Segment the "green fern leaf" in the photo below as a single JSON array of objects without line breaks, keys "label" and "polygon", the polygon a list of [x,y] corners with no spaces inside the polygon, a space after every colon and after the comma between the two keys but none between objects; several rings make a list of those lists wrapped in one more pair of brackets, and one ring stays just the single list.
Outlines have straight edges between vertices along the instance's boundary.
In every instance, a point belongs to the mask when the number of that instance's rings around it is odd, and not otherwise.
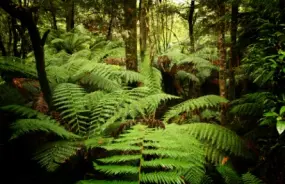
[{"label": "green fern leaf", "polygon": [[220,105],[220,103],[224,103],[228,102],[225,98],[215,95],[206,95],[208,96],[203,96],[195,99],[191,99],[181,103],[171,108],[164,116],[164,122],[166,123],[172,118],[179,115],[180,113],[192,111],[198,109],[209,108],[216,107]]},{"label": "green fern leaf", "polygon": [[185,131],[189,134],[195,137],[199,140],[204,141],[210,145],[214,146],[217,149],[228,152],[237,156],[246,156],[246,152],[245,145],[241,138],[234,132],[224,127],[217,125],[213,124],[201,123],[194,123],[192,124],[184,125],[182,126],[184,130]]},{"label": "green fern leaf", "polygon": [[141,178],[141,182],[151,183],[155,183],[172,184],[185,184],[184,180],[181,177],[178,173],[174,172],[156,172],[152,173],[142,173]]},{"label": "green fern leaf", "polygon": [[68,120],[68,125],[71,130],[77,132],[75,133],[84,134],[88,131],[87,130],[89,118],[87,115],[89,114],[89,110],[86,107],[87,102],[85,97],[84,99],[84,97],[86,93],[85,92],[81,87],[75,84],[67,83],[62,83],[57,86],[54,91],[53,100],[54,100],[54,104],[61,113],[61,114],[63,118],[64,119]]},{"label": "green fern leaf", "polygon": [[45,145],[40,149],[39,149],[34,158],[34,159],[38,161],[41,166],[46,168],[48,172],[49,171],[55,171],[61,164],[66,162],[71,156],[75,155],[80,148],[78,144],[73,142],[63,141],[58,141],[56,142],[50,143]]},{"label": "green fern leaf", "polygon": [[57,123],[53,120],[43,119],[42,120],[38,119],[20,119],[11,125],[11,127],[13,130],[13,134],[11,138],[11,139],[15,139],[25,134],[37,131],[41,131],[49,133],[52,133],[66,139],[76,139],[81,137],[79,136],[74,134],[64,129],[61,125]]},{"label": "green fern leaf", "polygon": [[217,170],[224,179],[226,184],[241,184],[242,182],[241,178],[240,177],[230,166],[225,165],[221,165],[217,167]]},{"label": "green fern leaf", "polygon": [[44,114],[32,109],[31,108],[19,105],[7,105],[9,106],[4,106],[0,108],[2,110],[14,113],[15,114],[22,116],[26,118],[36,118],[42,120],[46,120],[50,119],[50,117]]},{"label": "green fern leaf", "polygon": [[79,184],[138,184],[138,182],[126,181],[115,181],[99,180],[83,180],[76,183]]},{"label": "green fern leaf", "polygon": [[95,163],[94,164],[95,169],[103,172],[109,175],[113,175],[126,174],[137,174],[139,172],[139,168],[138,167],[123,165],[106,165],[102,166]]},{"label": "green fern leaf", "polygon": [[242,179],[244,184],[264,184],[264,182],[255,176],[248,172],[248,173],[242,175]]}]

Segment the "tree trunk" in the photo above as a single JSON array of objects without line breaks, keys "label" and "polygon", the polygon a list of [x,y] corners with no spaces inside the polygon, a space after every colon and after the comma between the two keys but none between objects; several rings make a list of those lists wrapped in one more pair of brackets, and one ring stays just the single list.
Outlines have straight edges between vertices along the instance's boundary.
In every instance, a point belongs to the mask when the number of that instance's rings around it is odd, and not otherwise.
[{"label": "tree trunk", "polygon": [[232,3],[231,22],[231,57],[229,63],[229,94],[228,99],[230,100],[234,100],[235,98],[235,69],[238,65],[238,55],[236,46],[237,38],[238,19],[238,14],[239,2],[235,1]]},{"label": "tree trunk", "polygon": [[27,27],[29,33],[33,48],[36,62],[36,67],[38,75],[40,86],[44,96],[44,98],[51,108],[51,92],[46,73],[45,69],[44,50],[42,41],[40,35],[39,31],[34,21],[31,9],[26,8],[22,7],[19,7],[10,1],[8,0],[1,0],[0,3],[0,7],[2,8],[13,17],[19,19],[22,23],[24,25]]},{"label": "tree trunk", "polygon": [[52,21],[52,28],[55,30],[59,29],[57,27],[56,13],[56,10],[52,2],[52,0],[49,0],[51,10],[50,13],[51,11]]},{"label": "tree trunk", "polygon": [[[225,38],[225,22],[224,18],[225,14],[225,5],[222,1],[218,6],[218,13],[220,20],[219,24],[218,25],[218,42],[219,62],[219,82],[220,96],[226,98],[227,98],[226,79],[226,57]],[[226,109],[224,104],[222,104],[221,107],[221,124],[224,125],[226,124]]]},{"label": "tree trunk", "polygon": [[16,26],[17,22],[16,20],[13,16],[11,19],[11,25],[13,37],[13,55],[16,57],[20,57],[20,54],[18,50],[18,44],[19,38],[16,27],[17,25]]},{"label": "tree trunk", "polygon": [[195,4],[195,0],[191,0],[191,4],[189,8],[189,14],[188,18],[189,30],[190,46],[190,49],[192,53],[195,51],[195,45],[194,41],[195,43],[194,36],[194,16]]},{"label": "tree trunk", "polygon": [[114,10],[115,0],[112,0],[111,10],[110,15],[110,19],[108,28],[108,32],[106,38],[108,40],[112,40],[112,33],[113,27],[113,23],[115,16],[114,17],[115,13]]},{"label": "tree trunk", "polygon": [[148,19],[147,15],[148,9],[148,0],[140,0],[140,52],[141,60],[143,63],[147,46],[147,41],[149,29],[148,31]]},{"label": "tree trunk", "polygon": [[67,32],[71,31],[74,27],[75,21],[74,22],[75,10],[75,5],[74,0],[67,0],[66,18],[66,30]]},{"label": "tree trunk", "polygon": [[4,44],[2,40],[1,35],[0,36],[0,49],[2,53],[2,56],[6,56],[7,54],[6,50],[4,46]]},{"label": "tree trunk", "polygon": [[125,29],[126,33],[125,36],[125,40],[126,62],[126,68],[129,70],[138,71],[137,60],[137,18],[136,1],[134,0],[124,0],[124,5],[125,25]]}]

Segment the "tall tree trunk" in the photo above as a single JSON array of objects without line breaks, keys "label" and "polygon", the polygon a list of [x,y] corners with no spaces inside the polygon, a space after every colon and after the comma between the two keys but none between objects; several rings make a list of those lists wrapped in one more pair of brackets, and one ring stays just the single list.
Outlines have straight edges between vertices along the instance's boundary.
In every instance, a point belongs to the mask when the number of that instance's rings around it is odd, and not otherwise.
[{"label": "tall tree trunk", "polygon": [[[218,25],[218,42],[219,62],[219,82],[220,96],[227,98],[226,79],[226,57],[225,38],[225,22],[224,18],[225,14],[225,6],[224,2],[220,2],[218,6],[218,13],[220,21]],[[223,103],[221,106],[221,124],[224,125],[226,124],[226,107]]]},{"label": "tall tree trunk", "polygon": [[191,0],[191,4],[189,8],[188,22],[189,26],[189,32],[190,44],[190,48],[191,52],[194,52],[195,51],[195,47],[194,32],[194,16],[195,4],[195,0]]},{"label": "tall tree trunk", "polygon": [[0,49],[2,53],[2,56],[6,56],[7,54],[6,50],[4,46],[4,44],[2,40],[1,35],[0,36]]},{"label": "tall tree trunk", "polygon": [[124,0],[124,5],[125,25],[125,29],[126,33],[125,40],[125,44],[126,50],[125,48],[126,54],[126,68],[129,70],[138,71],[137,58],[137,16],[136,1],[134,0]]},{"label": "tall tree trunk", "polygon": [[75,14],[75,5],[74,0],[67,0],[66,4],[67,2],[66,17],[66,30],[67,32],[71,31],[74,27],[75,22],[74,18]]},{"label": "tall tree trunk", "polygon": [[58,29],[57,26],[56,13],[56,9],[53,4],[52,0],[49,0],[51,12],[50,10],[52,18],[52,28],[56,30]]},{"label": "tall tree trunk", "polygon": [[18,48],[19,34],[18,36],[16,25],[17,27],[17,22],[15,18],[13,16],[11,19],[11,25],[13,37],[13,55],[16,57],[20,57],[20,52],[19,54]]},{"label": "tall tree trunk", "polygon": [[285,0],[279,0],[279,4],[280,12],[282,17],[282,21],[284,24],[285,20],[285,11],[284,13],[285,9]]},{"label": "tall tree trunk", "polygon": [[148,31],[148,19],[147,15],[148,11],[148,0],[140,0],[140,51],[141,61],[144,61],[145,54],[147,46],[147,41],[149,29]]},{"label": "tall tree trunk", "polygon": [[228,99],[230,100],[234,100],[235,98],[235,68],[237,67],[238,63],[238,55],[236,46],[237,38],[238,19],[238,13],[239,3],[237,0],[232,3],[231,22],[231,57],[229,63],[229,94]]},{"label": "tall tree trunk", "polygon": [[22,23],[24,25],[27,27],[29,33],[33,48],[36,62],[36,67],[39,81],[41,89],[43,93],[44,98],[49,105],[50,107],[51,105],[51,92],[46,73],[45,69],[44,50],[43,45],[44,45],[42,40],[38,29],[33,18],[33,15],[31,9],[22,7],[19,7],[13,3],[9,0],[1,0],[0,3],[0,7],[2,8],[13,17],[19,19]]},{"label": "tall tree trunk", "polygon": [[112,33],[113,27],[113,23],[115,16],[114,17],[115,13],[114,11],[115,7],[114,9],[115,4],[115,0],[112,0],[111,9],[110,15],[110,19],[109,23],[108,30],[106,38],[108,40],[112,40]]}]

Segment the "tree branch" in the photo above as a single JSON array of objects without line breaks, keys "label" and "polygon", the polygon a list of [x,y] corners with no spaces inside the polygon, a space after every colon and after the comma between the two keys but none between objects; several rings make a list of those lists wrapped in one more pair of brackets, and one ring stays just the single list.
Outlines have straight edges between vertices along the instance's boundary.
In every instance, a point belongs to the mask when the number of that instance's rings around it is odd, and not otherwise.
[{"label": "tree branch", "polygon": [[46,73],[45,68],[44,51],[42,41],[46,39],[48,33],[41,39],[39,31],[35,22],[33,18],[33,14],[31,13],[36,9],[34,8],[30,9],[25,7],[18,6],[9,0],[0,0],[0,6],[1,8],[12,16],[18,19],[22,22],[22,24],[26,26],[28,30],[32,44],[34,52],[36,63],[36,67],[39,81],[44,98],[51,108],[51,92]]}]

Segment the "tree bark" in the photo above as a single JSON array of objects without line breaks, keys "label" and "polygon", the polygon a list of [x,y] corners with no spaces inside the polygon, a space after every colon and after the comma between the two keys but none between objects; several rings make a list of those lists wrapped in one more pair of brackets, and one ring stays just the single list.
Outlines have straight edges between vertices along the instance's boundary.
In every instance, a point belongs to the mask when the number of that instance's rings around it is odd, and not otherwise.
[{"label": "tree bark", "polygon": [[108,40],[112,40],[112,33],[113,27],[113,23],[115,16],[114,17],[115,13],[114,11],[115,7],[114,9],[115,4],[115,0],[112,0],[110,15],[110,19],[109,23],[108,30],[106,38]]},{"label": "tree bark", "polygon": [[147,15],[148,9],[148,0],[140,0],[140,52],[141,60],[143,63],[147,46],[147,41],[149,29],[148,31],[148,19]]},{"label": "tree bark", "polygon": [[17,22],[15,18],[13,16],[11,19],[11,20],[12,36],[13,34],[12,39],[13,37],[13,55],[16,57],[20,57],[20,54],[18,50],[18,46],[19,36],[17,32],[16,26]]},{"label": "tree bark", "polygon": [[[226,98],[227,98],[226,79],[226,57],[225,38],[225,22],[224,18],[225,14],[225,4],[222,2],[220,2],[218,6],[218,13],[220,20],[219,24],[218,25],[218,42],[219,62],[219,82],[220,96]],[[221,124],[224,125],[226,124],[226,109],[224,104],[222,104],[221,107]]]},{"label": "tree bark", "polygon": [[136,1],[134,0],[124,0],[124,5],[125,25],[125,30],[126,32],[125,37],[125,41],[126,67],[128,70],[138,71],[137,58],[137,16]]},{"label": "tree bark", "polygon": [[32,11],[31,9],[22,7],[19,7],[9,0],[1,0],[0,3],[0,7],[3,9],[13,17],[19,19],[22,23],[24,25],[27,27],[29,33],[33,48],[36,62],[36,67],[39,81],[42,92],[43,92],[44,98],[51,108],[51,92],[46,73],[45,69],[44,50],[42,42],[39,31],[34,21]]},{"label": "tree bark", "polygon": [[6,56],[7,54],[6,50],[4,46],[4,44],[2,40],[1,35],[0,36],[0,49],[2,53],[2,56]]},{"label": "tree bark", "polygon": [[51,12],[50,10],[52,18],[52,28],[56,30],[58,29],[57,26],[56,14],[56,10],[52,2],[52,0],[49,0]]},{"label": "tree bark", "polygon": [[75,14],[75,5],[74,0],[67,0],[66,19],[66,30],[67,32],[71,31],[74,27],[75,22],[74,18]]},{"label": "tree bark", "polygon": [[229,63],[229,97],[228,95],[229,100],[234,100],[235,98],[235,69],[238,65],[238,55],[236,46],[237,38],[238,20],[238,13],[239,3],[238,1],[234,1],[232,4],[231,21],[231,57]]},{"label": "tree bark", "polygon": [[195,0],[191,0],[191,3],[189,9],[189,14],[188,18],[189,30],[190,46],[190,51],[193,52],[195,51],[195,47],[194,32],[194,16],[195,4]]}]

